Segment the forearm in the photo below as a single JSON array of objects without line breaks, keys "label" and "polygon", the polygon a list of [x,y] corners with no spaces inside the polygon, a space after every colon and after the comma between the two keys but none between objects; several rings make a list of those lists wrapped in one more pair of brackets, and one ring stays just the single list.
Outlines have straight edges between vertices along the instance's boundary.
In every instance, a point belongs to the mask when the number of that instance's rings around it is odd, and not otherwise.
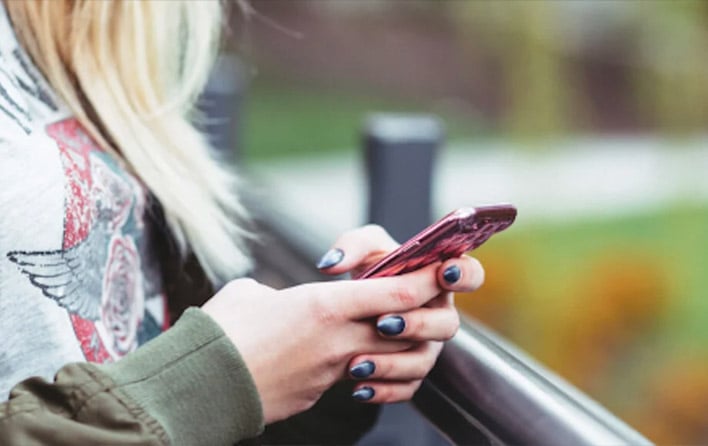
[{"label": "forearm", "polygon": [[129,444],[133,445],[194,444],[227,445],[256,435],[262,430],[262,415],[257,393],[246,367],[235,348],[215,323],[205,314],[198,310],[189,310],[174,327],[140,349],[117,362],[109,365],[71,364],[61,369],[52,384],[35,377],[25,381],[14,388],[8,401],[0,406],[0,445],[60,444]]}]

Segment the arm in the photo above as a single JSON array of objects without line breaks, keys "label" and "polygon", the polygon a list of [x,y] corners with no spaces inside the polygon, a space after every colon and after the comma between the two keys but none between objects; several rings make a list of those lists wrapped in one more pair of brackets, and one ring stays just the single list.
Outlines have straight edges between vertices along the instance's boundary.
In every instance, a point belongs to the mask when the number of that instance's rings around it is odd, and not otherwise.
[{"label": "arm", "polygon": [[[60,373],[54,385],[32,380],[15,389],[0,413],[0,444],[160,444],[227,444],[259,434],[263,422],[275,423],[310,409],[330,387],[348,376],[363,359],[373,361],[378,367],[365,375],[357,375],[359,389],[349,396],[361,402],[378,404],[409,399],[438,356],[434,348],[419,349],[416,345],[433,346],[455,333],[457,315],[439,284],[443,265],[432,265],[402,276],[362,280],[311,283],[277,291],[247,278],[230,282],[201,308],[187,312],[175,327],[113,365],[101,366],[78,365],[70,367],[87,373]],[[466,271],[453,288],[469,288],[479,282],[482,272],[471,260],[459,263]],[[388,320],[391,313],[406,323],[393,332],[374,325],[372,318]],[[442,297],[447,302],[444,306],[432,305]],[[307,440],[312,426],[302,432]]]},{"label": "arm", "polygon": [[133,353],[113,364],[101,366],[86,364],[71,364],[61,368],[52,384],[37,378],[31,378],[13,388],[9,400],[0,406],[0,445],[54,444],[59,445],[92,444],[125,444],[138,445],[195,444],[226,445],[257,435],[262,429],[261,407],[253,382],[240,356],[231,342],[209,316],[199,310],[193,309],[186,312],[173,328]]}]

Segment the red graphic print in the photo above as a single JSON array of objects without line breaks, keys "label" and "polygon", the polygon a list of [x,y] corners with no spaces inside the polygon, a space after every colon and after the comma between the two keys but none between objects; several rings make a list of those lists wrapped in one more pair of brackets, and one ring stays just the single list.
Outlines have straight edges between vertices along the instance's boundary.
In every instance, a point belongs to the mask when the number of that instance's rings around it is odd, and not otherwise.
[{"label": "red graphic print", "polygon": [[[85,240],[88,235],[92,225],[90,195],[92,183],[89,154],[92,150],[101,150],[86,133],[76,119],[69,119],[47,126],[47,132],[57,143],[66,178],[66,195],[64,229],[63,249],[68,249]],[[97,332],[95,322],[83,318],[75,313],[70,313],[70,318],[82,350],[88,362],[105,362],[111,360],[111,356]]]}]

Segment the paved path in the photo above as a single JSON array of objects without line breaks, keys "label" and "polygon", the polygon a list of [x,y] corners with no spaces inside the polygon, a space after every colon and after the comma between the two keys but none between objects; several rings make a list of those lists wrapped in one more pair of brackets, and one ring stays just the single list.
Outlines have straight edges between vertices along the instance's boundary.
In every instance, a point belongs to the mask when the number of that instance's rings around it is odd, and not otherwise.
[{"label": "paved path", "polygon": [[[441,152],[435,174],[434,191],[435,215],[442,215],[453,208],[487,203],[508,202],[515,204],[519,210],[519,223],[543,220],[566,221],[622,215],[654,210],[673,203],[708,203],[708,138],[669,142],[651,138],[626,138],[577,140],[545,150],[518,150],[508,144],[490,143],[458,144],[447,148]],[[297,209],[292,214],[303,218],[298,223],[310,227],[315,223],[323,236],[334,237],[343,230],[357,225],[365,220],[366,186],[362,160],[358,152],[345,155],[312,159],[290,160],[251,165],[252,171],[268,188],[274,203],[286,209]]]}]

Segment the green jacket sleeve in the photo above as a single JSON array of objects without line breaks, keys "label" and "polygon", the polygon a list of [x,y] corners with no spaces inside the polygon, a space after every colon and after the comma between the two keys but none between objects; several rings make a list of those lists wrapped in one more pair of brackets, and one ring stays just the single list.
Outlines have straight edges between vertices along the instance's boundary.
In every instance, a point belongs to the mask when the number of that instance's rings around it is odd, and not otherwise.
[{"label": "green jacket sleeve", "polygon": [[0,444],[9,446],[98,444],[133,445],[228,445],[258,435],[263,429],[262,411],[255,386],[247,369],[236,349],[214,321],[200,310],[190,308],[172,328],[141,348],[115,363],[106,365],[69,364],[58,372],[52,384],[38,378],[29,378],[13,388],[8,401],[0,405]]}]

